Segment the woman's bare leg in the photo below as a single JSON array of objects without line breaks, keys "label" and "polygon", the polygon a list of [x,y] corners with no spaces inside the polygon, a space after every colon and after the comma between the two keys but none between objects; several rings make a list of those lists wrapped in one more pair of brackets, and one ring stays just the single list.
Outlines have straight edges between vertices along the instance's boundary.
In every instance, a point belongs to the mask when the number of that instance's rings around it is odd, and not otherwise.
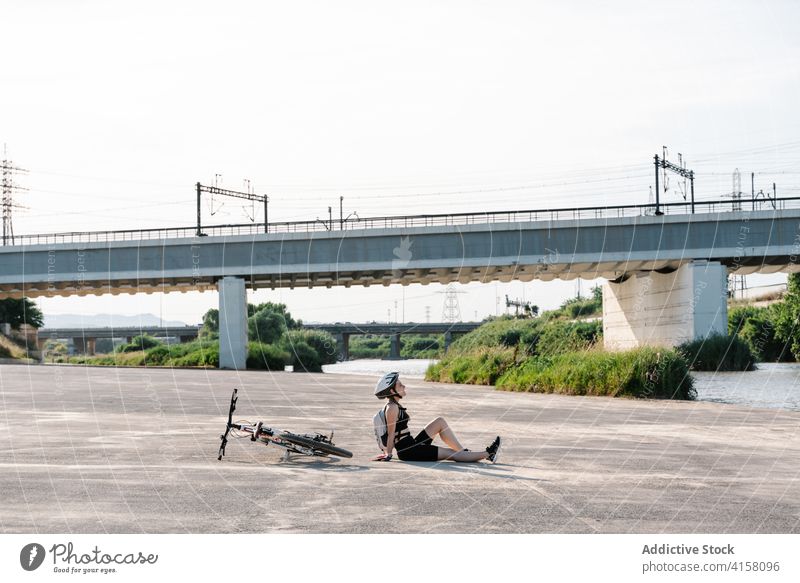
[{"label": "woman's bare leg", "polygon": [[448,448],[438,447],[438,461],[449,460],[459,462],[476,462],[488,458],[488,453],[484,451],[476,452],[462,450],[458,451]]},{"label": "woman's bare leg", "polygon": [[459,451],[464,449],[443,417],[438,417],[430,422],[425,428],[426,433],[432,438],[435,438],[438,434],[444,442],[453,450]]}]

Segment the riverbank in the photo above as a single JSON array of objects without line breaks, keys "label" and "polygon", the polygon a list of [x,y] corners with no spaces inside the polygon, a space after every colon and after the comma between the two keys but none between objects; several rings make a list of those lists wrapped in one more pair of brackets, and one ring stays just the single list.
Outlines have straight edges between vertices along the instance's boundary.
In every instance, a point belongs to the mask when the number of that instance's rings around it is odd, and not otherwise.
[{"label": "riverbank", "polygon": [[[697,401],[701,401],[750,407],[796,411],[800,411],[800,363],[760,363],[758,370],[747,372],[692,372]],[[436,361],[422,359],[401,361],[391,361],[375,359],[366,359],[326,365],[323,369],[328,374],[348,374],[365,375],[374,380],[389,370],[398,370],[408,379],[423,380],[428,366]]]}]

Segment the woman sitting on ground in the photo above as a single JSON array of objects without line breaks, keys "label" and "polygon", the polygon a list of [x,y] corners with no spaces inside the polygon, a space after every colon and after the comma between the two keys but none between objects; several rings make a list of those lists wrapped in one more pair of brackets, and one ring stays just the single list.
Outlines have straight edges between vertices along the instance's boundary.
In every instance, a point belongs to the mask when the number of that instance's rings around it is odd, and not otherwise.
[{"label": "woman sitting on ground", "polygon": [[[376,397],[389,399],[385,409],[387,432],[383,453],[376,457],[374,461],[391,461],[393,449],[397,449],[398,458],[403,461],[431,461],[450,460],[458,462],[474,462],[485,459],[492,463],[498,462],[501,440],[499,436],[483,451],[471,451],[462,447],[455,435],[443,417],[438,417],[429,423],[416,437],[412,437],[408,429],[409,416],[404,407],[398,401],[406,396],[406,388],[399,379],[399,372],[389,372],[379,381],[375,391]],[[438,435],[448,447],[440,447],[432,445],[432,441]]]}]

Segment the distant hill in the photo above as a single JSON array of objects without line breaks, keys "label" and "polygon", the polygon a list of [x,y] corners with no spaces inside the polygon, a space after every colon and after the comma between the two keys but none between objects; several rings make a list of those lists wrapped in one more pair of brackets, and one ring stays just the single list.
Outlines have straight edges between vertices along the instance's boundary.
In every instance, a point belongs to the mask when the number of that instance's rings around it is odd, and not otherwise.
[{"label": "distant hill", "polygon": [[112,327],[119,328],[124,327],[157,326],[161,325],[171,327],[188,325],[182,321],[168,320],[160,321],[159,317],[149,313],[130,316],[117,314],[95,314],[91,315],[75,314],[44,314],[44,328],[89,328]]}]

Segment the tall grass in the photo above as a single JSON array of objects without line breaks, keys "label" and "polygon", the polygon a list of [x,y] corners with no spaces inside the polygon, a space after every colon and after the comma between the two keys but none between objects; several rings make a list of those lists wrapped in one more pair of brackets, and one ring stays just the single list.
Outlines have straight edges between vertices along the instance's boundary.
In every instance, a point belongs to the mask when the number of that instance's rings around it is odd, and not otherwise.
[{"label": "tall grass", "polygon": [[426,373],[426,380],[443,382],[494,385],[503,390],[580,395],[621,396],[647,398],[692,399],[696,397],[687,362],[678,351],[645,347],[623,352],[609,352],[593,349],[546,356],[539,355],[516,360],[525,353],[511,348],[484,347],[471,352],[450,356],[429,367]]},{"label": "tall grass", "polygon": [[449,356],[430,366],[426,372],[426,380],[444,382],[493,385],[514,363],[516,350],[507,348],[482,347],[468,354],[462,353]]},{"label": "tall grass", "polygon": [[607,352],[596,350],[573,352],[547,357],[533,357],[526,360],[519,366],[513,367],[497,380],[496,387],[507,390],[578,395],[619,396],[645,398],[692,399],[696,397],[687,361],[676,351],[644,347],[624,352]]},{"label": "tall grass", "polygon": [[694,340],[680,345],[676,348],[687,360],[692,370],[701,371],[748,371],[755,370],[756,359],[748,344],[737,335],[727,336],[729,335],[716,334],[703,339]]},{"label": "tall grass", "polygon": [[196,340],[190,343],[166,345],[160,344],[144,351],[117,352],[107,355],[94,356],[84,355],[65,357],[57,357],[54,362],[66,362],[74,364],[83,364],[105,366],[163,366],[186,367],[217,367],[219,363],[219,346],[217,341]]}]

